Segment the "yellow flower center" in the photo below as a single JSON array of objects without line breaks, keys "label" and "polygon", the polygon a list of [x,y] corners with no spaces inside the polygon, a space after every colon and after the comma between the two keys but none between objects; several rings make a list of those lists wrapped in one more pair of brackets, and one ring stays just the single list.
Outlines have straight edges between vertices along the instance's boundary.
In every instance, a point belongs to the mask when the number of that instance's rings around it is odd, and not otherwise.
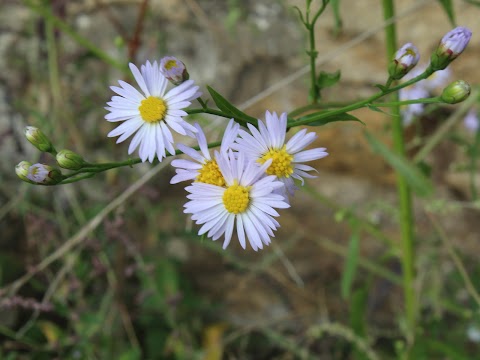
[{"label": "yellow flower center", "polygon": [[141,104],[138,109],[143,120],[150,123],[157,122],[163,120],[167,109],[166,104],[164,100],[153,96],[149,96],[149,97],[141,101]]},{"label": "yellow flower center", "polygon": [[257,160],[260,164],[264,164],[268,159],[273,159],[271,164],[265,172],[269,175],[275,175],[280,178],[283,177],[289,177],[294,171],[291,163],[294,157],[286,151],[286,144],[280,149],[269,149],[262,157]]},{"label": "yellow flower center", "polygon": [[202,167],[199,171],[199,175],[197,176],[196,181],[209,184],[216,185],[221,187],[225,186],[225,181],[223,176],[216,161],[217,160],[208,160]]},{"label": "yellow flower center", "polygon": [[247,208],[250,202],[249,193],[251,187],[246,187],[239,185],[236,181],[234,184],[226,189],[223,195],[223,203],[227,211],[234,214],[238,214],[244,212]]},{"label": "yellow flower center", "polygon": [[167,70],[171,70],[171,69],[176,67],[177,65],[177,64],[176,60],[175,60],[171,59],[173,60],[168,60],[164,65],[164,66]]}]

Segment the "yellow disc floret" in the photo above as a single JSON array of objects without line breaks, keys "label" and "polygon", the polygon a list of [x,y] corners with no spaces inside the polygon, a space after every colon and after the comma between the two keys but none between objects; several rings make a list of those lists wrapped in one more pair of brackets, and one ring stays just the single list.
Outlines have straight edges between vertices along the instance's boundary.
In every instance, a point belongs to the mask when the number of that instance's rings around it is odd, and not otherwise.
[{"label": "yellow disc floret", "polygon": [[199,171],[199,175],[196,177],[196,181],[199,182],[215,185],[223,187],[225,185],[225,181],[216,161],[214,160],[208,160],[202,167]]},{"label": "yellow disc floret", "polygon": [[271,164],[265,172],[269,175],[275,175],[280,178],[283,177],[289,177],[294,171],[291,163],[294,157],[286,151],[286,144],[280,149],[269,149],[262,157],[257,160],[259,163],[264,164],[268,159],[273,159]]},{"label": "yellow disc floret", "polygon": [[222,198],[224,206],[228,212],[235,214],[243,213],[247,208],[250,201],[249,194],[251,187],[247,187],[239,185],[236,181],[232,186],[228,187],[225,191]]},{"label": "yellow disc floret", "polygon": [[172,59],[167,61],[166,61],[164,66],[167,70],[171,70],[173,68],[177,67],[177,61]]},{"label": "yellow disc floret", "polygon": [[164,100],[153,96],[149,96],[149,97],[141,101],[141,104],[138,109],[143,120],[147,122],[152,123],[157,122],[163,120],[167,109],[166,104]]}]

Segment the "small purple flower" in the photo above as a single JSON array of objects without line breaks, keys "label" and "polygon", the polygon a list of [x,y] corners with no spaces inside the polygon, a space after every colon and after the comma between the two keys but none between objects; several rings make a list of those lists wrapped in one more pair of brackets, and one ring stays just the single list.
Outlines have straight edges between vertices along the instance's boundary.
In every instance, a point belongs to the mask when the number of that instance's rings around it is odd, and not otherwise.
[{"label": "small purple flower", "polygon": [[471,109],[465,117],[464,120],[464,125],[466,129],[472,132],[476,132],[479,129],[480,125],[480,120],[479,120],[477,111],[475,109]]},{"label": "small purple flower", "polygon": [[401,78],[409,72],[419,62],[420,56],[418,49],[411,43],[407,43],[400,48],[396,53],[389,67],[389,73],[392,78],[397,80]]},{"label": "small purple flower", "polygon": [[160,71],[169,81],[175,85],[179,85],[190,78],[186,68],[185,64],[183,62],[172,56],[167,56],[162,58],[160,62]]},{"label": "small purple flower", "polygon": [[437,50],[437,53],[442,54],[448,54],[452,60],[462,53],[465,49],[471,39],[472,33],[468,28],[464,27],[457,27],[449,32],[443,37]]},{"label": "small purple flower", "polygon": [[462,27],[457,27],[446,34],[442,39],[439,45],[436,50],[431,57],[431,69],[434,71],[442,70],[446,68],[451,62],[463,52],[471,39],[472,33],[468,28]]}]

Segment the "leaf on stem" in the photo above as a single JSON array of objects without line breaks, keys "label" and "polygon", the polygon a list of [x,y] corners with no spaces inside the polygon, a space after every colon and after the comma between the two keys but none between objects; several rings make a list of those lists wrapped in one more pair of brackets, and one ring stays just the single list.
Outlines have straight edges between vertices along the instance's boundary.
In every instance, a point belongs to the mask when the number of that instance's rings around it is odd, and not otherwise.
[{"label": "leaf on stem", "polygon": [[334,85],[340,80],[341,74],[340,70],[337,70],[336,72],[330,73],[323,71],[322,70],[317,79],[317,85],[319,89],[324,89],[322,88],[330,87]]},{"label": "leaf on stem", "polygon": [[[345,121],[355,121],[359,122],[364,125],[366,124],[356,117],[352,115],[347,113],[342,113],[344,114],[339,114],[320,119],[307,124],[305,125],[314,126],[322,126],[332,122]],[[318,116],[319,114],[320,113],[317,113],[313,114],[307,115],[298,119],[298,121],[302,121],[310,119]],[[289,127],[292,127],[295,123],[294,121]]]},{"label": "leaf on stem", "polygon": [[237,108],[212,88],[209,86],[207,86],[207,90],[208,90],[213,100],[219,109],[230,116],[238,120],[243,123],[247,122],[252,124],[256,126],[258,122],[258,120],[246,114]]}]

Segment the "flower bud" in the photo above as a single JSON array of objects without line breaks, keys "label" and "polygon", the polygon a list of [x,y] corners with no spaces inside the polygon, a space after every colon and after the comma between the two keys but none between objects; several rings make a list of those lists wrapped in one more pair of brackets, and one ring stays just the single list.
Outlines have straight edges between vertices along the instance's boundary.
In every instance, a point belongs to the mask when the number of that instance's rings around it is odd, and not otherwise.
[{"label": "flower bud", "polygon": [[190,78],[186,68],[185,64],[176,58],[172,56],[167,56],[162,58],[160,62],[160,71],[173,85],[179,85]]},{"label": "flower bud", "polygon": [[419,62],[420,56],[418,49],[411,43],[408,43],[404,45],[397,51],[388,68],[390,77],[395,80],[401,79],[404,76]]},{"label": "flower bud", "polygon": [[21,161],[20,163],[16,165],[15,170],[16,173],[19,178],[24,181],[27,182],[31,183],[32,181],[27,178],[29,168],[32,164],[30,162],[26,161]]},{"label": "flower bud", "polygon": [[27,126],[25,129],[25,135],[28,141],[34,145],[38,149],[43,152],[55,152],[53,145],[47,137],[42,131],[35,127],[31,126]]},{"label": "flower bud", "polygon": [[470,85],[466,81],[462,80],[457,80],[448,85],[443,91],[441,97],[442,101],[449,104],[455,104],[464,101],[470,95],[471,89]]},{"label": "flower bud", "polygon": [[63,178],[60,170],[56,168],[43,164],[38,163],[29,167],[27,175],[27,178],[34,183],[42,185],[54,185],[60,182]]},{"label": "flower bud", "polygon": [[457,27],[446,34],[442,39],[439,45],[436,50],[431,57],[431,66],[432,70],[436,71],[445,69],[452,61],[462,53],[465,49],[470,40],[472,33],[468,28],[462,27]]},{"label": "flower bud", "polygon": [[85,162],[83,158],[78,154],[70,150],[64,149],[60,151],[59,151],[56,156],[57,163],[58,163],[60,167],[71,170],[78,170],[82,168],[84,166]]}]

